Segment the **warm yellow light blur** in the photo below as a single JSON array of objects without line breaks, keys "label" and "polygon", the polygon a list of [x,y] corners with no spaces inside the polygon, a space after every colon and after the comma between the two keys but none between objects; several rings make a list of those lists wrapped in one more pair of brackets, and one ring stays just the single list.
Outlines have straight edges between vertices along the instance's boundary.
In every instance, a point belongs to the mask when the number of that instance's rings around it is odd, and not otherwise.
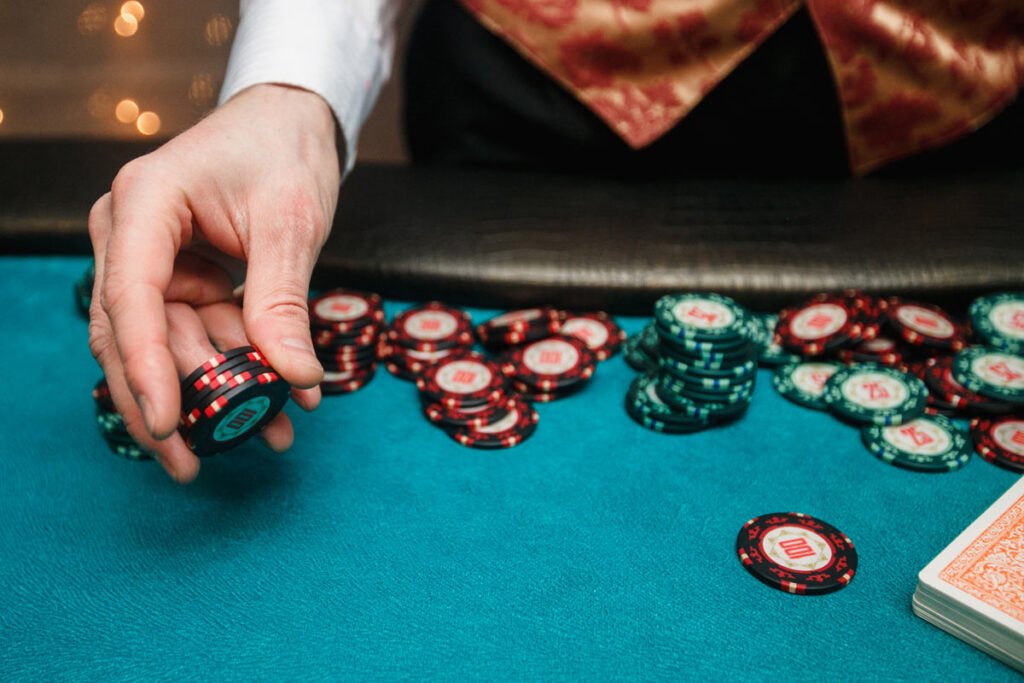
[{"label": "warm yellow light blur", "polygon": [[141,134],[146,135],[152,135],[158,132],[160,128],[161,122],[159,117],[156,113],[147,111],[140,114],[136,120],[136,127]]},{"label": "warm yellow light blur", "polygon": [[139,108],[136,102],[130,99],[125,99],[118,102],[115,108],[115,115],[118,120],[123,123],[130,123],[136,120],[139,114]]},{"label": "warm yellow light blur", "polygon": [[102,3],[91,3],[84,8],[77,19],[77,27],[80,33],[84,35],[94,33],[103,28],[107,21],[106,9]]},{"label": "warm yellow light blur", "polygon": [[119,15],[114,22],[114,29],[116,34],[122,37],[129,37],[135,34],[138,29],[138,22],[133,15]]},{"label": "warm yellow light blur", "polygon": [[218,46],[225,44],[230,39],[232,28],[232,22],[228,17],[222,14],[215,14],[210,16],[206,23],[204,31],[205,40],[209,45]]},{"label": "warm yellow light blur", "polygon": [[120,11],[120,15],[124,17],[132,16],[137,23],[142,21],[145,15],[145,9],[141,2],[134,0],[130,0],[122,5]]},{"label": "warm yellow light blur", "polygon": [[2,109],[0,109],[0,125],[2,125],[4,118],[4,114]]}]

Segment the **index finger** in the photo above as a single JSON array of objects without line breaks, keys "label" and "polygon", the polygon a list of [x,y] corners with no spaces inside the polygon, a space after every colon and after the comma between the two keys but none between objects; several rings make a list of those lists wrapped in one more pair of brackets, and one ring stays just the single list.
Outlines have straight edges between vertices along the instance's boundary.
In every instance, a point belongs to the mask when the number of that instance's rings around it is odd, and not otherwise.
[{"label": "index finger", "polygon": [[173,433],[177,427],[179,406],[179,380],[168,344],[164,296],[171,279],[175,257],[182,244],[191,234],[192,217],[183,191],[150,172],[140,171],[136,160],[121,170],[112,187],[112,228],[107,246],[101,295],[103,307],[110,320],[118,352],[125,370],[125,377],[143,416],[147,429],[154,438],[162,439]]}]

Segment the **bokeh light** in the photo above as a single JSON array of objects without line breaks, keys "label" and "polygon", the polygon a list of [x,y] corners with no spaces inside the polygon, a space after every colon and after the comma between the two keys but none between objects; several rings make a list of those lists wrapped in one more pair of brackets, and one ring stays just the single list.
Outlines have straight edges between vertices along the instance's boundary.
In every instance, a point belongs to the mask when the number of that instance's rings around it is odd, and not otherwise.
[{"label": "bokeh light", "polygon": [[79,32],[84,35],[95,33],[100,30],[106,25],[107,19],[106,7],[101,3],[91,3],[85,7],[79,15],[77,21],[77,27]]},{"label": "bokeh light", "polygon": [[137,23],[142,21],[145,15],[145,9],[141,2],[134,0],[130,0],[121,5],[120,15],[124,17],[130,16],[134,18]]},{"label": "bokeh light", "polygon": [[207,20],[204,31],[204,36],[207,43],[212,46],[220,46],[228,42],[231,36],[232,28],[232,22],[228,17],[222,14],[213,14]]},{"label": "bokeh light", "polygon": [[118,15],[114,22],[114,30],[116,34],[122,37],[129,37],[135,34],[138,29],[138,22],[135,17],[129,14],[130,15]]},{"label": "bokeh light", "polygon": [[4,113],[2,109],[0,109],[0,125],[2,125],[4,120]]},{"label": "bokeh light", "polygon": [[87,109],[90,115],[95,118],[100,119],[109,117],[115,106],[113,97],[105,86],[91,93],[87,103]]},{"label": "bokeh light", "polygon": [[115,115],[118,121],[125,123],[132,123],[139,115],[139,108],[136,102],[131,99],[123,99],[115,106]]},{"label": "bokeh light", "polygon": [[215,96],[214,80],[212,74],[201,72],[193,75],[190,85],[188,95],[189,102],[198,109],[205,109],[213,104]]},{"label": "bokeh light", "polygon": [[155,134],[160,130],[161,122],[159,117],[155,112],[147,111],[140,114],[136,120],[136,127],[141,134],[149,136]]}]

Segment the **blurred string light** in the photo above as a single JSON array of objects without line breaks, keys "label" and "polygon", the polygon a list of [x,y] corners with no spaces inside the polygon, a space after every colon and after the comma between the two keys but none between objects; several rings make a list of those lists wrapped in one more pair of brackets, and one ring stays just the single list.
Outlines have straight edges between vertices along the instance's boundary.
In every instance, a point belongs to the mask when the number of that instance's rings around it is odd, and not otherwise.
[{"label": "blurred string light", "polygon": [[212,46],[220,46],[228,42],[231,36],[232,26],[232,22],[227,16],[218,13],[210,16],[205,24],[204,33],[205,41]]},{"label": "blurred string light", "polygon": [[119,14],[114,23],[114,30],[116,34],[122,37],[129,37],[134,35],[138,29],[138,20],[132,15]]},{"label": "blurred string light", "polygon": [[91,3],[85,7],[79,15],[77,21],[77,27],[79,32],[83,35],[92,34],[102,29],[107,23],[106,7],[101,3]]},{"label": "blurred string light", "polygon": [[155,112],[147,111],[140,114],[135,122],[137,130],[144,135],[153,135],[160,130],[161,122],[159,117]]},{"label": "blurred string light", "polygon": [[118,121],[128,124],[134,122],[139,115],[140,110],[136,102],[131,99],[124,99],[117,103],[114,112]]},{"label": "blurred string light", "polygon": [[123,17],[131,16],[135,19],[137,23],[141,22],[145,15],[145,9],[141,2],[134,0],[130,0],[122,5],[120,9],[120,15]]},{"label": "blurred string light", "polygon": [[0,109],[0,125],[2,125],[4,120],[4,113],[2,109]]}]

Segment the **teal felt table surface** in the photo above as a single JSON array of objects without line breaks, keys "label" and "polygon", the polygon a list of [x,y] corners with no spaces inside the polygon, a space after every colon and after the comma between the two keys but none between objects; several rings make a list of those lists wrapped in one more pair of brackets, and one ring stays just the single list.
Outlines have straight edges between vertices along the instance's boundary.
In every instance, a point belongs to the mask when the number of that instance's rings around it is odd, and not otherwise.
[{"label": "teal felt table surface", "polygon": [[[490,452],[462,448],[421,416],[414,386],[381,371],[367,388],[349,396],[328,397],[313,414],[287,407],[297,429],[296,446],[281,456],[252,443],[204,461],[198,481],[184,488],[171,482],[156,464],[124,461],[109,453],[96,429],[91,389],[100,373],[87,348],[87,323],[75,312],[70,286],[87,264],[83,258],[0,258],[0,298],[3,302],[0,506],[0,675],[5,680],[412,678],[481,679],[984,680],[1015,679],[1012,670],[912,615],[911,600],[919,570],[1015,481],[1015,476],[976,457],[959,473],[916,474],[884,464],[865,450],[855,429],[779,397],[762,369],[750,411],[734,424],[692,435],[670,436],[647,431],[628,419],[621,402],[634,373],[619,355],[600,365],[590,385],[578,396],[539,407],[537,434],[516,449]],[[859,569],[849,587],[824,597],[787,595],[755,581],[736,558],[735,539],[744,522],[758,514],[792,510],[817,516],[847,533],[859,552]],[[645,319],[619,320],[632,333]],[[389,301],[389,316],[404,305]],[[472,310],[475,320],[494,312]]]}]

